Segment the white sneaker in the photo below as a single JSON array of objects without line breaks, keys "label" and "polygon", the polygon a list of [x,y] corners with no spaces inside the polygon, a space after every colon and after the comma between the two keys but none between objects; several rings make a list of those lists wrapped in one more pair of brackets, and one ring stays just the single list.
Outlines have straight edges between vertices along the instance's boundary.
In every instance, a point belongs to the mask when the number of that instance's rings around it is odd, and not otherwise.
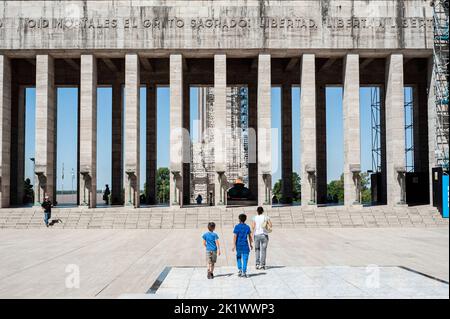
[{"label": "white sneaker", "polygon": [[258,270],[262,267],[260,265],[256,265],[256,269]]}]

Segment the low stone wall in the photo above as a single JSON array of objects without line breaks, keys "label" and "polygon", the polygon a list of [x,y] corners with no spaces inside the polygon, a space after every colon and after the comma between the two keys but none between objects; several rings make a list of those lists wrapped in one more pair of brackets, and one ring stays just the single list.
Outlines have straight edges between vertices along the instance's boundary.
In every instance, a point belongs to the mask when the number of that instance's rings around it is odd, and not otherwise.
[{"label": "low stone wall", "polygon": [[[223,209],[210,207],[175,209],[159,207],[132,209],[119,207],[88,209],[75,207],[73,208],[54,208],[52,212],[52,220],[60,220],[51,227],[53,228],[92,229],[170,229],[175,228],[179,229],[206,228],[208,221],[213,221],[220,227],[231,227],[238,222],[238,215],[244,212],[248,214],[249,218],[255,214],[256,207],[232,208]],[[426,206],[404,207],[396,207],[380,206],[356,208],[349,208],[334,206],[313,208],[309,207],[305,208],[295,207],[276,207],[269,209],[267,213],[272,219],[274,228],[334,227],[444,227],[448,225],[448,219],[444,219],[434,207]],[[43,221],[43,214],[41,208],[32,207],[28,208],[20,208],[0,209],[0,228],[26,229],[31,228],[45,228]]]}]

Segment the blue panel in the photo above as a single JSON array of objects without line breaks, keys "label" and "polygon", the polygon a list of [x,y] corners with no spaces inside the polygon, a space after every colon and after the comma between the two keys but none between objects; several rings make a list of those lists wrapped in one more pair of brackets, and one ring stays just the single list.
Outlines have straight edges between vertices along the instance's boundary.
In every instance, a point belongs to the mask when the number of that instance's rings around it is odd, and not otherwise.
[{"label": "blue panel", "polygon": [[449,216],[449,175],[443,175],[442,178],[442,197],[443,195],[442,202],[442,215],[444,218],[448,218]]}]

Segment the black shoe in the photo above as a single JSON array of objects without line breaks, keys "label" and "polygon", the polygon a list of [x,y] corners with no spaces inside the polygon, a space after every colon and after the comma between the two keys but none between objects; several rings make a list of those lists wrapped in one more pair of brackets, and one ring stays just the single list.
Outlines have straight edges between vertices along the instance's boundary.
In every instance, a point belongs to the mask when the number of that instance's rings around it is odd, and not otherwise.
[{"label": "black shoe", "polygon": [[211,274],[211,279],[214,279],[214,275],[211,271],[210,276]]},{"label": "black shoe", "polygon": [[266,267],[264,266],[260,266],[259,270],[266,270]]},{"label": "black shoe", "polygon": [[249,278],[249,275],[247,273],[243,273],[242,277],[247,278]]},{"label": "black shoe", "polygon": [[239,269],[238,276],[238,277],[242,277],[243,275],[242,271],[240,270]]}]

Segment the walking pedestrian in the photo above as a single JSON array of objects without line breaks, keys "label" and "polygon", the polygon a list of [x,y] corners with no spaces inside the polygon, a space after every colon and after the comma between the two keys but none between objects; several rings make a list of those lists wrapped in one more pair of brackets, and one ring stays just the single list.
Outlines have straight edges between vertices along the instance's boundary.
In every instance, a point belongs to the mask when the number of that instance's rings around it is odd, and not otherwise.
[{"label": "walking pedestrian", "polygon": [[266,264],[267,249],[269,240],[269,234],[272,230],[272,223],[269,217],[266,214],[265,216],[263,207],[257,207],[257,215],[253,217],[252,226],[252,231],[254,235],[255,248],[256,268],[260,270],[265,270]]},{"label": "walking pedestrian", "polygon": [[251,234],[251,230],[249,226],[244,222],[247,220],[247,216],[244,214],[239,214],[239,224],[236,225],[234,229],[234,239],[233,241],[234,245],[232,251],[236,251],[236,255],[238,271],[238,276],[240,277],[249,278],[247,271],[247,267],[250,250],[253,249],[253,244]]}]

